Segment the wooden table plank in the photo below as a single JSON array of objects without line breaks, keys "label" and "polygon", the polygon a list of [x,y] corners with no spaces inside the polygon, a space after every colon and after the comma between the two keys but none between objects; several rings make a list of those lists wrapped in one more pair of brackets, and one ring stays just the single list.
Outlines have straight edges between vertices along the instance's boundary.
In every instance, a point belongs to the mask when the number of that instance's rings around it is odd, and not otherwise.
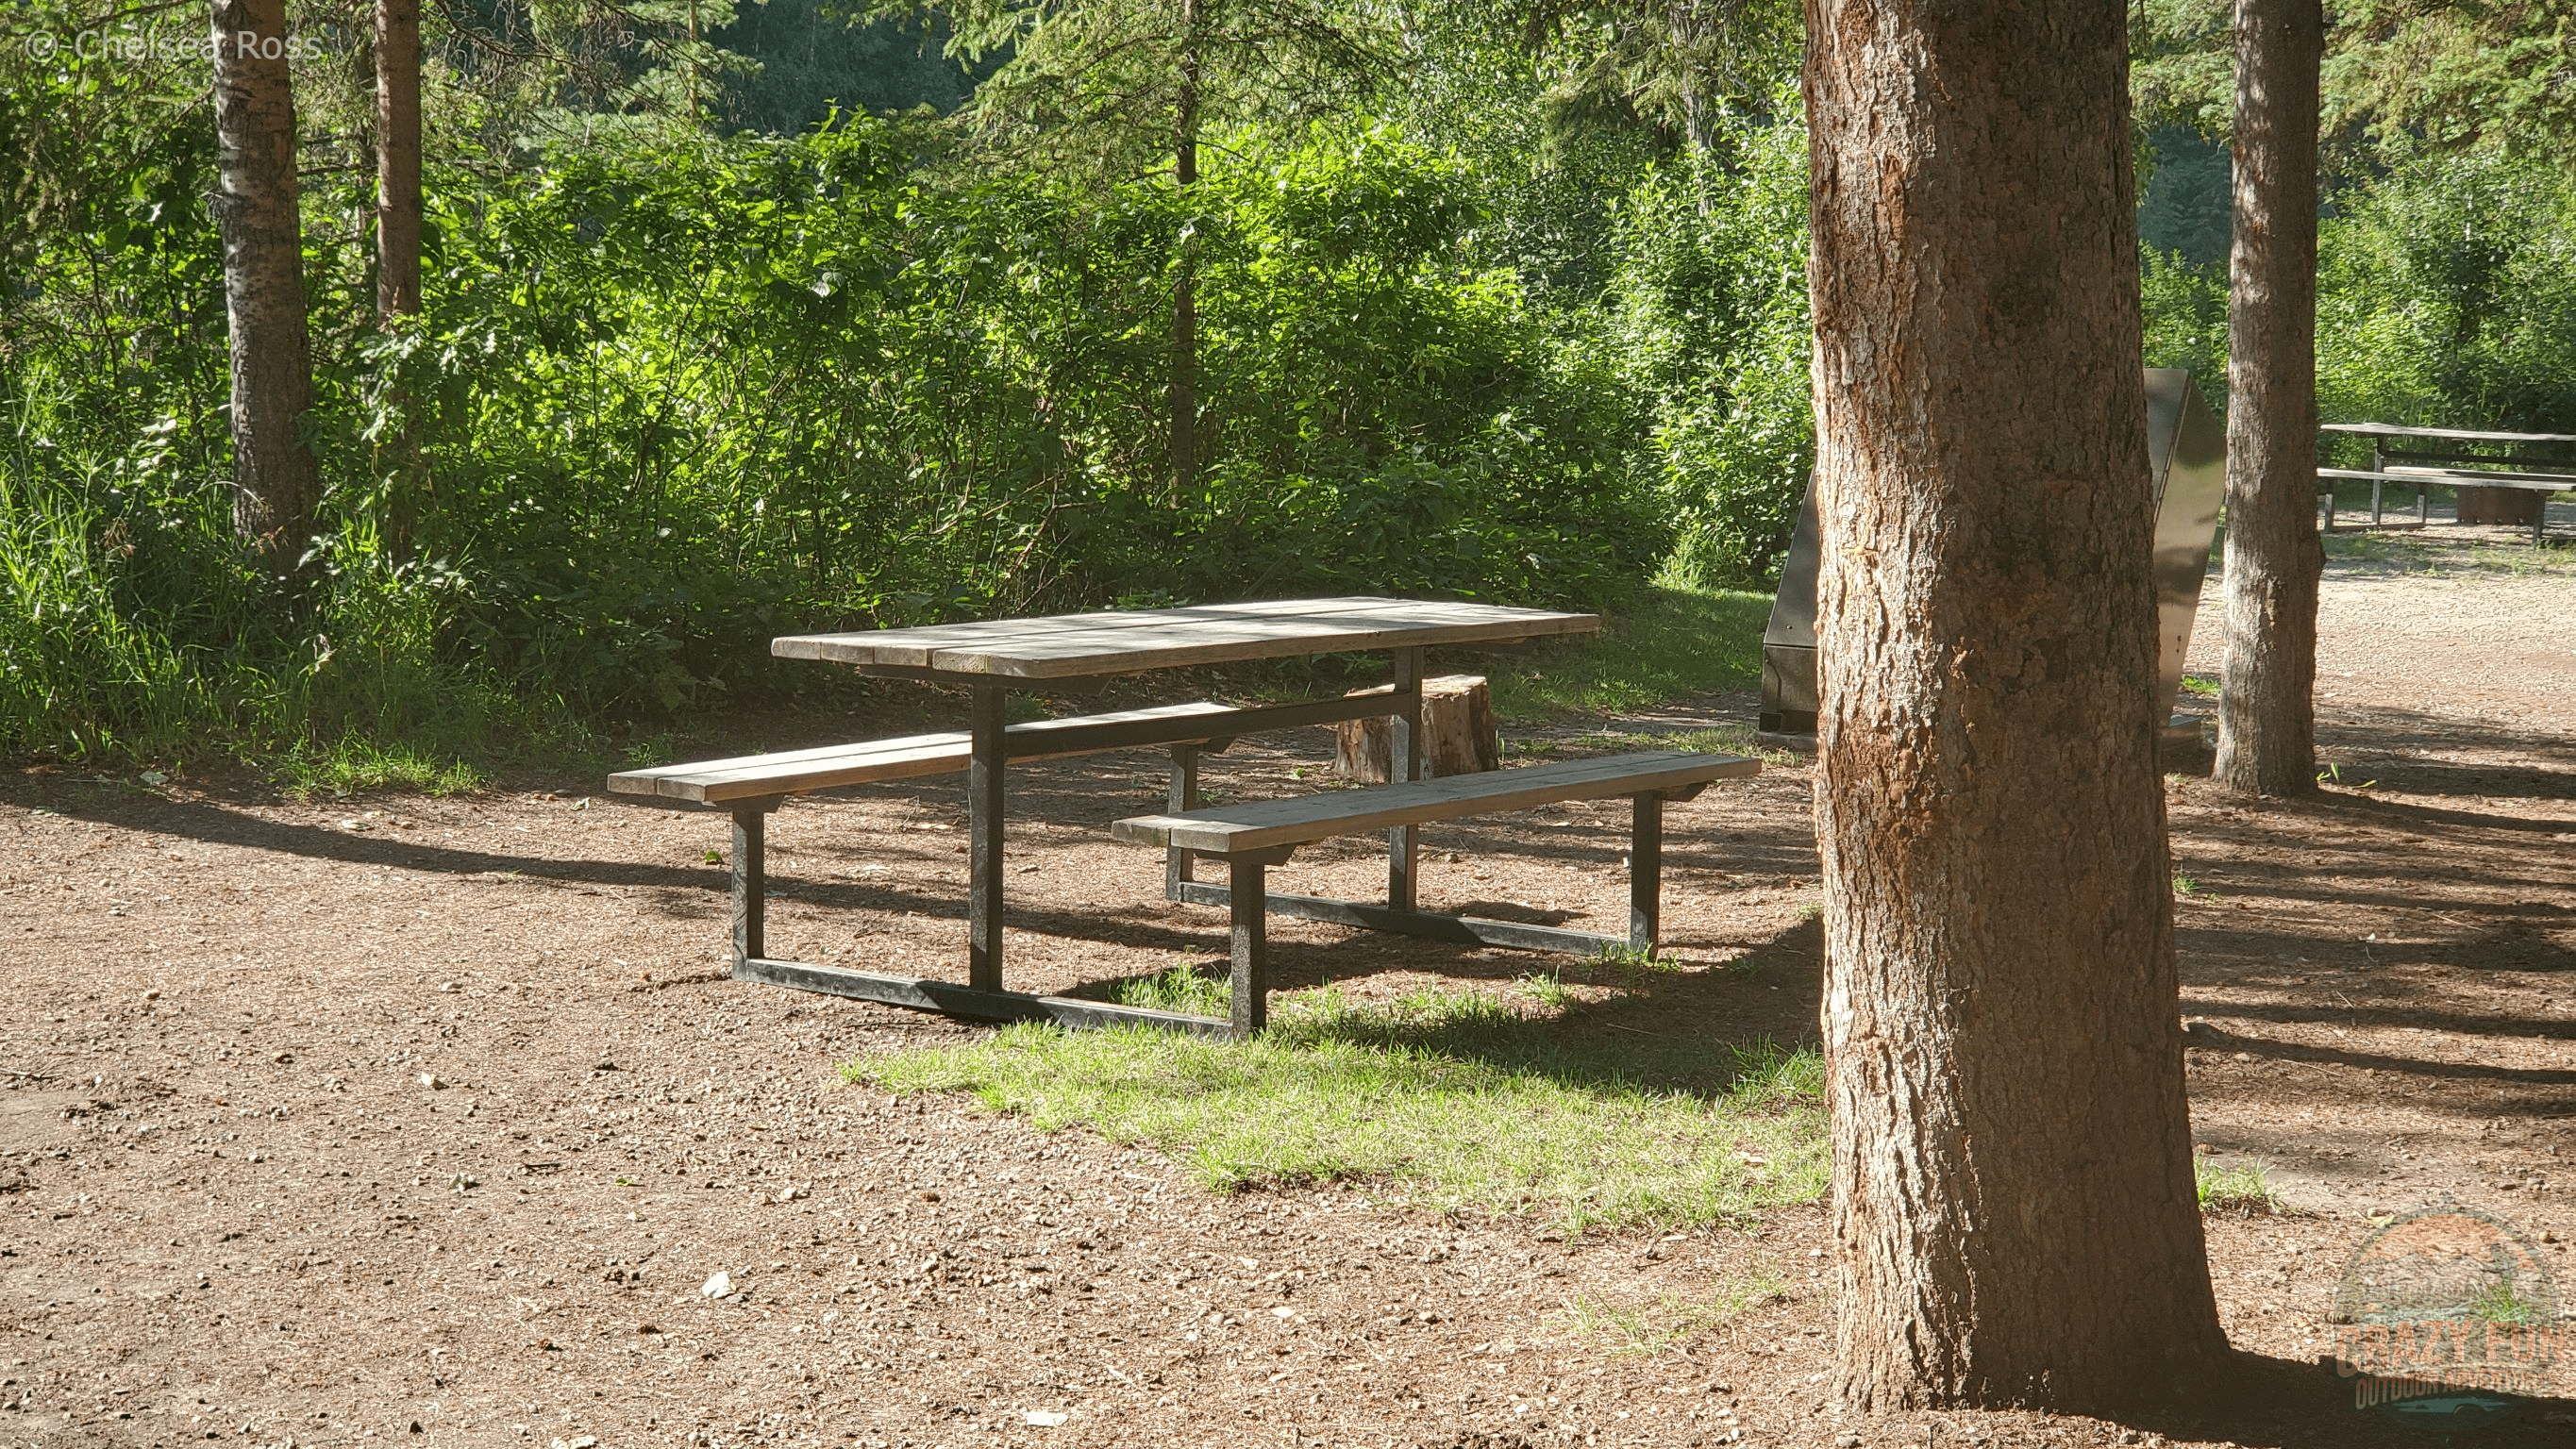
[{"label": "wooden table plank", "polygon": [[1353,597],[1201,606],[1107,614],[1084,614],[907,629],[783,637],[772,642],[779,657],[925,668],[969,677],[1060,679],[1315,653],[1496,642],[1589,632],[1601,627],[1598,615],[1451,602]]},{"label": "wooden table plank", "polygon": [[1636,794],[1752,776],[1761,768],[1753,758],[1694,752],[1654,751],[1566,761],[1351,791],[1334,791],[1208,807],[1195,811],[1130,818],[1112,823],[1113,838],[1131,843],[1235,854],[1471,814],[1497,813],[1565,801]]},{"label": "wooden table plank", "polygon": [[1178,616],[1215,621],[1237,617],[1329,613],[1387,601],[1354,597],[1189,606],[1175,609],[1091,611],[1059,615],[975,621],[919,627],[784,637],[772,641],[775,656],[920,668],[930,668],[933,656],[942,649],[1003,646],[1073,635],[1092,635],[1164,627]]}]

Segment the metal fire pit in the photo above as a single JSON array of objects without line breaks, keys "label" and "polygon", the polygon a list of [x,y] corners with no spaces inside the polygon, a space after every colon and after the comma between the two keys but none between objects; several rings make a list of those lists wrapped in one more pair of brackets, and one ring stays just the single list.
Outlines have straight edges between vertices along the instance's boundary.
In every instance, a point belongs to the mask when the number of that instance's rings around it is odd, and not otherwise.
[{"label": "metal fire pit", "polygon": [[[2168,712],[2179,691],[2184,661],[2219,516],[2225,481],[2225,431],[2183,369],[2145,370],[2151,476],[2157,500],[2153,569],[2160,615],[2159,695]],[[1814,482],[1811,475],[1764,638],[1759,729],[1766,734],[1811,735],[1816,725],[1818,702],[1815,624],[1819,546]]]}]

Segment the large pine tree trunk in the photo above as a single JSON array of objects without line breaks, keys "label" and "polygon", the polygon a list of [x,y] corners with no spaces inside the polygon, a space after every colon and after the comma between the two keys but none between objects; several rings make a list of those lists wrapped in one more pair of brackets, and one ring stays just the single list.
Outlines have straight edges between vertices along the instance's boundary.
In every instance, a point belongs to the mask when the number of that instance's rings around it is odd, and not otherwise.
[{"label": "large pine tree trunk", "polygon": [[2314,789],[2313,695],[2317,605],[2323,553],[2315,516],[2317,414],[2314,365],[2319,89],[2324,26],[2320,0],[2238,0],[2224,589],[2226,642],[2214,777],[2240,794],[2289,796]]},{"label": "large pine tree trunk", "polygon": [[315,459],[298,432],[312,399],[298,213],[297,132],[290,80],[283,0],[213,0],[214,72],[219,169],[214,208],[222,233],[230,345],[237,530],[281,573],[294,569],[310,537],[319,491]]},{"label": "large pine tree trunk", "polygon": [[2102,1406],[2162,1393],[2223,1354],[2194,1197],[2154,702],[2157,648],[2123,14],[2120,0],[2046,0],[2010,7],[1914,0],[1810,0],[1806,89],[1812,127],[1814,356],[1822,542],[1818,817],[1827,891],[1824,1038],[1833,1139],[1839,1397],[1865,1411],[1940,1405]]},{"label": "large pine tree trunk", "polygon": [[421,45],[419,0],[377,0],[375,21],[377,188],[377,308],[380,322],[419,311],[421,303],[422,182]]}]

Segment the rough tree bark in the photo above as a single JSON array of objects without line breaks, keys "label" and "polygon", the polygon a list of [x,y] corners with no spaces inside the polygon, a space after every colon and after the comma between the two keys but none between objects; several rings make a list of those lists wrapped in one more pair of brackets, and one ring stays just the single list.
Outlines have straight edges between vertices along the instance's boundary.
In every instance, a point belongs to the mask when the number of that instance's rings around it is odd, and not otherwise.
[{"label": "rough tree bark", "polygon": [[377,192],[377,310],[380,323],[418,311],[421,304],[422,179],[421,44],[419,0],[377,0],[375,19]]},{"label": "rough tree bark", "polygon": [[2313,693],[2318,595],[2322,558],[2315,503],[2317,413],[2314,358],[2319,94],[2324,25],[2320,0],[2238,0],[2237,48],[2224,587],[2226,642],[2214,777],[2228,789],[2245,795],[2288,796],[2312,791],[2315,781]]},{"label": "rough tree bark", "polygon": [[230,348],[237,530],[280,574],[294,570],[310,535],[319,490],[316,463],[298,428],[312,401],[298,211],[297,131],[290,79],[283,0],[213,0],[214,82],[218,146],[218,188],[211,203],[222,234]]},{"label": "rough tree bark", "polygon": [[1864,1411],[1940,1405],[2108,1406],[2160,1394],[2216,1363],[2225,1349],[2209,1285],[2191,1161],[2153,687],[2157,648],[2122,0],[2041,0],[2010,7],[1909,0],[1809,0],[1806,94],[1811,120],[1814,358],[1822,548],[1818,818],[1827,894],[1823,1034],[1832,1122],[1839,1398]]},{"label": "rough tree bark", "polygon": [[[377,213],[377,310],[379,327],[392,327],[401,318],[419,313],[421,306],[421,253],[423,226],[421,78],[422,51],[419,0],[377,0],[375,14]],[[398,556],[409,557],[430,487],[412,396],[397,385],[387,400],[401,420],[392,441],[388,515],[392,544]]]}]

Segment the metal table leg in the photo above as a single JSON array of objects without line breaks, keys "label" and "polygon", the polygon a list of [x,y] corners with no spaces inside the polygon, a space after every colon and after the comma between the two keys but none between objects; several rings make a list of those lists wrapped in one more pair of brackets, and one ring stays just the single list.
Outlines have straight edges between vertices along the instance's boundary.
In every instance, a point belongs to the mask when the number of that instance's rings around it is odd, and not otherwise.
[{"label": "metal table leg", "polygon": [[[1405,783],[1421,779],[1423,648],[1413,647],[1394,651],[1394,691],[1398,704],[1390,734],[1389,780]],[[1418,827],[1407,825],[1389,830],[1389,909],[1411,912],[1417,904]]]},{"label": "metal table leg", "polygon": [[764,799],[732,811],[731,904],[736,971],[749,961],[765,957],[765,818],[776,802]]},{"label": "metal table leg", "polygon": [[1266,993],[1267,989],[1265,864],[1259,858],[1230,861],[1229,875],[1231,943],[1231,1031],[1238,1039],[1252,1036],[1266,1027]]},{"label": "metal table leg", "polygon": [[[1175,815],[1196,808],[1198,804],[1199,745],[1185,742],[1170,746],[1171,763],[1167,799],[1167,809]],[[1183,900],[1185,886],[1192,881],[1194,854],[1186,849],[1174,848],[1167,851],[1166,899],[1177,902]]]},{"label": "metal table leg", "polygon": [[1630,857],[1630,920],[1629,943],[1634,948],[1651,951],[1659,939],[1660,915],[1661,816],[1663,797],[1658,791],[1632,796],[1632,849]]},{"label": "metal table leg", "polygon": [[970,822],[969,943],[969,985],[984,992],[1002,990],[1003,849],[1005,754],[1005,690],[997,685],[977,685],[972,688],[969,799]]}]

